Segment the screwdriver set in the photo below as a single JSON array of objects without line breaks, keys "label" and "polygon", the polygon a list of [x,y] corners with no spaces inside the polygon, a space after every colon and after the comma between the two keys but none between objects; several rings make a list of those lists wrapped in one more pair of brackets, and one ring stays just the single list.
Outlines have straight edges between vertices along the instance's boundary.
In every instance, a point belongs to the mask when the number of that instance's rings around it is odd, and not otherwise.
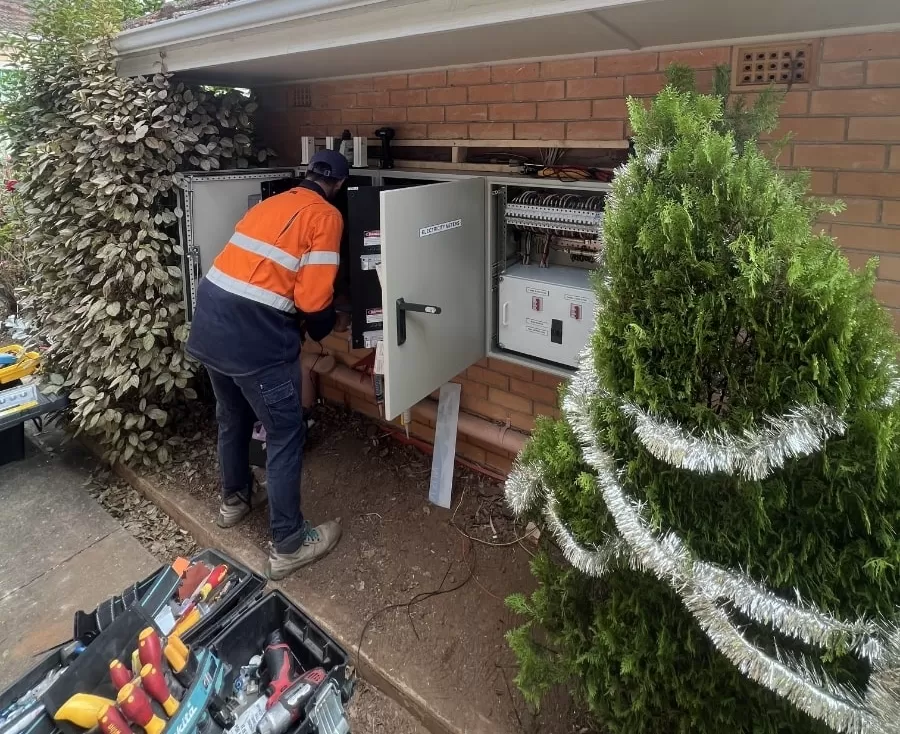
[{"label": "screwdriver set", "polygon": [[343,708],[354,691],[346,653],[280,592],[264,593],[265,580],[237,562],[209,549],[190,559],[179,559],[88,613],[78,612],[74,627],[85,634],[50,653],[36,667],[0,695],[0,734],[290,734],[347,734],[350,730]]}]

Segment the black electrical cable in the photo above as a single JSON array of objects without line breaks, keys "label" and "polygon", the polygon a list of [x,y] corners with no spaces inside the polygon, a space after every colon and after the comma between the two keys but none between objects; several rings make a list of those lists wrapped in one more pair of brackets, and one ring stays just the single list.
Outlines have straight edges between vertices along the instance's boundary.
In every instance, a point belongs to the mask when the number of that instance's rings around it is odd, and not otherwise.
[{"label": "black electrical cable", "polygon": [[[411,608],[417,604],[438,596],[454,592],[462,588],[473,578],[475,570],[475,561],[471,564],[466,563],[469,569],[468,575],[459,583],[451,588],[443,589],[443,585],[457,561],[456,558],[449,563],[438,589],[432,591],[420,593],[414,596],[407,602],[387,605],[376,611],[368,617],[361,632],[357,647],[357,665],[361,665],[361,647],[368,629],[371,624],[376,618],[389,611],[405,608],[412,628],[417,640],[420,639],[411,615]],[[465,554],[463,560],[465,561]]]}]

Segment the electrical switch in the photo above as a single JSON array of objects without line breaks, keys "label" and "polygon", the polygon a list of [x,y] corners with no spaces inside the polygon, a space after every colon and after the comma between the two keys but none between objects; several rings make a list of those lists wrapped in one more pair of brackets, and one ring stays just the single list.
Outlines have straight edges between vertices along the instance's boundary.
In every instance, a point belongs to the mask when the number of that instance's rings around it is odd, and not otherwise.
[{"label": "electrical switch", "polygon": [[582,312],[582,306],[578,304],[570,304],[570,317],[576,320],[581,320]]},{"label": "electrical switch", "polygon": [[551,328],[550,332],[551,342],[557,344],[563,344],[563,324],[562,320],[556,319],[551,319]]},{"label": "electrical switch", "polygon": [[542,311],[543,305],[543,298],[536,296],[532,296],[532,309],[539,312]]}]

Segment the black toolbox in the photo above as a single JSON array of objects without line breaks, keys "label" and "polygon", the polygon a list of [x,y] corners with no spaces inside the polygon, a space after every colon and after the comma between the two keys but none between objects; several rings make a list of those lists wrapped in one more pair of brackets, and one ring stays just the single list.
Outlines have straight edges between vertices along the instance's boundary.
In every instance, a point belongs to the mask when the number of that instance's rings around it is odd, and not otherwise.
[{"label": "black toolbox", "polygon": [[[264,593],[265,579],[238,562],[214,550],[207,549],[192,557],[191,563],[203,562],[212,567],[223,563],[228,566],[233,583],[217,607],[182,636],[183,642],[200,654],[210,669],[206,687],[224,699],[231,697],[242,667],[263,650],[268,636],[277,629],[281,630],[299,671],[324,667],[326,679],[305,709],[305,715],[283,734],[344,734],[350,731],[341,707],[351,698],[354,682],[350,672],[348,654],[324,633],[307,615],[279,592]],[[160,610],[160,597],[174,592],[170,566],[163,566],[155,573],[130,587],[123,594],[106,601],[89,614],[76,613],[76,628],[98,612],[111,612],[102,629],[87,635],[85,652],[64,670],[41,697],[41,702],[56,708],[75,691],[92,692],[109,697],[112,690],[108,674],[108,661],[118,655],[126,663],[141,629],[154,625],[153,619]],[[54,651],[0,695],[0,734],[11,734],[2,719],[2,712],[60,667],[60,651]],[[57,724],[45,710],[13,734],[75,734],[82,731],[66,723]],[[215,729],[205,718],[202,727],[180,715],[176,727],[167,724],[164,734],[215,734]],[[230,734],[252,734],[252,730],[235,729]]]}]

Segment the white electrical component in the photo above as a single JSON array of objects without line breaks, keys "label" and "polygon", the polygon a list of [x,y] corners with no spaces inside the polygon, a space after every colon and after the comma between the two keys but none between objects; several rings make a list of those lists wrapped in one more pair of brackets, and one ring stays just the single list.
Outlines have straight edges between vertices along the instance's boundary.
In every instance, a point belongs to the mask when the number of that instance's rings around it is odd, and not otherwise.
[{"label": "white electrical component", "polygon": [[306,165],[308,164],[315,153],[315,141],[313,136],[301,136],[301,164]]},{"label": "white electrical component", "polygon": [[579,355],[587,343],[592,330],[595,300],[588,270],[565,266],[544,267],[521,265],[511,266],[501,277],[499,284],[499,346],[504,349],[569,367],[577,367]]}]

